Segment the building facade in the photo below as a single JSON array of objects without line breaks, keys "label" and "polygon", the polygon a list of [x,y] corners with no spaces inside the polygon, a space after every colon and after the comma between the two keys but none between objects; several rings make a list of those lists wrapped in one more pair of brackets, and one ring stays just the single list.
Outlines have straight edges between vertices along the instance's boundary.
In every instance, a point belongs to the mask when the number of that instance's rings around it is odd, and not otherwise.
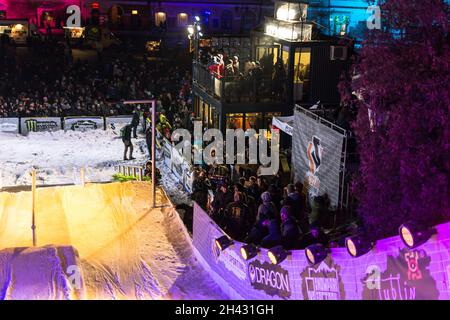
[{"label": "building facade", "polygon": [[32,23],[42,28],[48,26],[57,29],[63,26],[68,16],[66,12],[67,6],[76,5],[82,9],[82,19],[85,24],[93,23],[106,24],[111,30],[122,31],[130,30],[134,31],[149,32],[161,30],[170,33],[186,33],[187,24],[192,23],[195,16],[200,16],[206,32],[211,33],[247,33],[263,21],[264,17],[272,10],[273,3],[269,0],[198,0],[190,1],[176,0],[154,1],[126,0],[21,0],[0,0],[0,19],[28,19]]},{"label": "building facade", "polygon": [[[325,106],[339,106],[340,97],[337,86],[342,72],[348,68],[350,63],[351,45],[340,38],[327,36],[320,33],[315,24],[307,19],[307,4],[300,4],[303,15],[292,15],[292,19],[285,13],[300,3],[292,1],[277,1],[269,16],[265,17],[264,23],[253,31],[249,38],[220,36],[213,38],[209,50],[215,54],[223,54],[225,63],[236,54],[240,58],[239,70],[231,76],[225,72],[221,74],[211,69],[211,61],[199,60],[193,63],[193,87],[195,112],[205,127],[217,128],[224,132],[228,128],[257,129],[268,129],[274,116],[283,116],[292,115],[295,103],[309,107],[319,101]],[[227,44],[232,42],[239,43],[240,50],[229,51]],[[247,47],[250,52],[248,57],[247,52]]]}]

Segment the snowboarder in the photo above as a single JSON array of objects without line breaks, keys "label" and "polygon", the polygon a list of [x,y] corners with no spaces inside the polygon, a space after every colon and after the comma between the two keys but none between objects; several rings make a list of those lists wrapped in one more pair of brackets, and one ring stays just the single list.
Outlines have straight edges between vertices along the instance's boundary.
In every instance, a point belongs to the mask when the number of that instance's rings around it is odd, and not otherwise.
[{"label": "snowboarder", "polygon": [[[124,144],[125,147],[124,152],[124,160],[132,160],[135,159],[132,155],[133,153],[133,145],[131,141],[131,137],[132,125],[130,124],[128,124],[121,130],[122,134],[122,140]],[[128,149],[130,150],[129,155],[129,159],[127,157],[127,153]]]}]

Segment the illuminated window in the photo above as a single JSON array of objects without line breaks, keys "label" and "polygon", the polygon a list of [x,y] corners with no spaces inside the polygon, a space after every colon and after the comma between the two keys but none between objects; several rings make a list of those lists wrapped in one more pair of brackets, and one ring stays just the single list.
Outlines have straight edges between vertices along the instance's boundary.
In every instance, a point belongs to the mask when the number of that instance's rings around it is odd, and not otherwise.
[{"label": "illuminated window", "polygon": [[166,13],[162,12],[159,12],[155,13],[155,24],[158,28],[162,23],[165,23],[167,18],[166,15]]},{"label": "illuminated window", "polygon": [[242,113],[238,113],[234,114],[227,114],[226,117],[226,128],[229,129],[236,129],[243,128],[243,122],[244,118]]},{"label": "illuminated window", "polygon": [[177,16],[177,23],[179,27],[186,27],[188,23],[188,14],[184,13],[179,13]]}]

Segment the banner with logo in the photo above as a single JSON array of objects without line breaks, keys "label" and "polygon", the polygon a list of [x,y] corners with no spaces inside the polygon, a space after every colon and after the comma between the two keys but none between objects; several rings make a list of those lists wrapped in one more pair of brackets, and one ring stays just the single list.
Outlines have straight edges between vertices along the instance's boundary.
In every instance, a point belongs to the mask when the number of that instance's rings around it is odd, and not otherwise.
[{"label": "banner with logo", "polygon": [[339,199],[339,182],[342,152],[344,137],[343,133],[337,131],[302,112],[295,110],[294,116],[295,120],[292,143],[292,159],[295,175],[295,181],[301,181],[307,189],[310,197],[321,195],[327,193],[329,197],[332,206],[337,206]]},{"label": "banner with logo", "polygon": [[94,130],[99,129],[103,130],[104,128],[104,118],[102,117],[98,117],[92,116],[94,117],[65,117],[64,120],[64,130],[83,131]]},{"label": "banner with logo", "polygon": [[61,118],[57,117],[34,117],[30,118],[20,118],[21,126],[21,134],[27,134],[30,132],[49,132],[54,131],[61,130]]},{"label": "banner with logo", "polygon": [[120,136],[120,130],[128,124],[131,124],[132,118],[132,116],[115,116],[113,117],[106,117],[105,120],[106,128],[107,130],[111,130],[116,134]]},{"label": "banner with logo", "polygon": [[17,118],[0,118],[0,132],[11,133],[19,133],[19,119]]},{"label": "banner with logo", "polygon": [[450,300],[450,223],[437,226],[437,233],[424,244],[414,249],[410,249],[405,246],[399,236],[379,240],[372,251],[357,258],[351,257],[345,248],[333,248],[325,259],[313,266],[307,260],[304,250],[291,250],[287,258],[277,265],[272,264],[267,257],[268,249],[261,248],[255,257],[247,261],[241,257],[240,250],[243,243],[236,241],[221,252],[215,244],[215,240],[226,234],[220,228],[200,206],[194,203],[193,244],[197,257],[212,277],[232,299],[263,300],[282,299],[299,300]]},{"label": "banner with logo", "polygon": [[[113,130],[113,132],[119,135],[120,135],[120,131],[125,125],[130,124],[131,124],[133,116],[114,116],[112,117],[105,117],[105,120],[106,130]],[[143,121],[140,121],[137,129],[138,133],[143,131]]]}]

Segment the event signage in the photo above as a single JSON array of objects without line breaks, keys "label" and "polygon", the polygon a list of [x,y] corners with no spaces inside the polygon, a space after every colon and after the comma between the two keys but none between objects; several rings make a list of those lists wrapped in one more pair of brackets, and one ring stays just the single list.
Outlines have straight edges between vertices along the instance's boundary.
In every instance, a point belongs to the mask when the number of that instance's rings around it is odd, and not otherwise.
[{"label": "event signage", "polygon": [[412,250],[405,248],[399,251],[398,256],[387,255],[387,267],[382,273],[379,266],[373,265],[368,268],[366,276],[362,280],[365,285],[362,294],[362,299],[367,300],[438,300],[439,293],[436,287],[436,282],[432,277],[429,270],[431,259],[424,250]]},{"label": "event signage", "polygon": [[0,118],[0,132],[15,133],[19,133],[19,119],[17,118]]},{"label": "event signage", "polygon": [[294,118],[293,145],[293,163],[296,181],[301,181],[307,189],[310,198],[327,193],[329,197],[332,206],[337,206],[339,201],[340,179],[344,133],[336,130],[301,111],[295,110]]},{"label": "event signage", "polygon": [[211,242],[214,255],[216,263],[221,263],[228,270],[232,273],[239,279],[245,281],[247,277],[246,272],[246,265],[243,261],[241,257],[233,250],[228,250],[220,251],[217,247],[215,243],[215,239],[213,237]]},{"label": "event signage", "polygon": [[341,300],[345,299],[345,294],[344,287],[340,275],[340,266],[336,265],[330,257],[328,257],[319,264],[314,266],[307,266],[301,274],[302,282],[302,289],[304,300]]},{"label": "event signage", "polygon": [[47,118],[21,118],[21,133],[26,134],[30,132],[45,132],[56,131],[61,129],[61,119],[57,117]]},{"label": "event signage", "polygon": [[85,131],[99,129],[104,129],[104,121],[103,117],[68,117],[64,118],[64,126],[65,130],[81,131]]},{"label": "event signage", "polygon": [[291,297],[291,288],[289,275],[288,271],[284,269],[279,265],[275,265],[266,261],[262,263],[256,259],[248,264],[248,273],[251,285],[258,290],[262,290],[271,296],[277,295],[280,297],[285,299]]},{"label": "event signage", "polygon": [[[265,300],[269,299],[317,300],[449,300],[450,266],[449,260],[450,236],[450,222],[436,226],[436,234],[418,248],[412,249],[407,248],[399,236],[378,240],[371,251],[358,258],[352,258],[345,248],[330,248],[327,257],[317,265],[311,265],[306,258],[304,250],[290,250],[290,257],[277,265],[272,264],[267,260],[267,250],[262,248],[257,256],[247,261],[240,257],[239,250],[244,243],[234,240],[232,245],[219,252],[213,241],[225,234],[205,210],[194,203],[193,240],[194,251],[200,262],[211,274],[214,280],[229,294],[231,299]],[[246,265],[246,281],[240,278],[242,264]]]}]

